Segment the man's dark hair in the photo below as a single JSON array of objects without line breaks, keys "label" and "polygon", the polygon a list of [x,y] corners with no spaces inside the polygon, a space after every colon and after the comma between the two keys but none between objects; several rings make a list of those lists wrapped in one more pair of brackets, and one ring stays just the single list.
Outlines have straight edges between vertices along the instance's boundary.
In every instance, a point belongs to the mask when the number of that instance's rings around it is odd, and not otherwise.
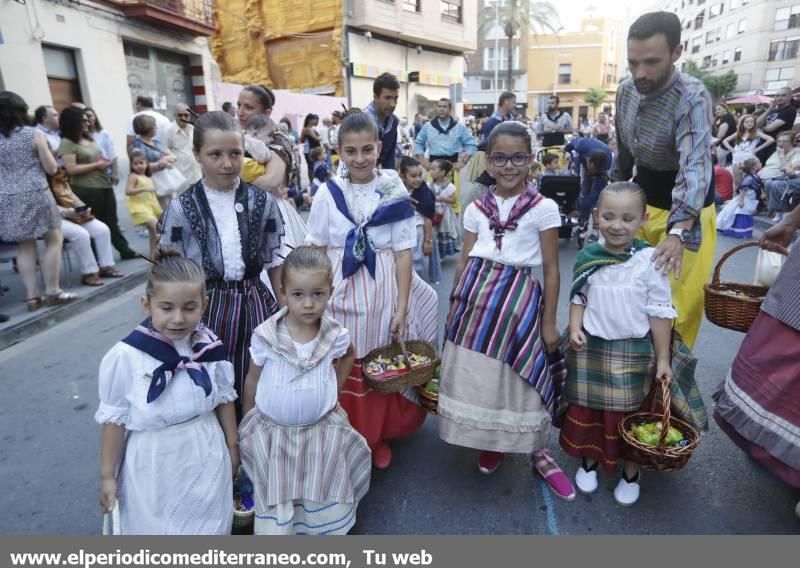
[{"label": "man's dark hair", "polygon": [[448,104],[448,107],[452,109],[452,103],[450,99],[445,97],[439,99],[439,102],[443,102]]},{"label": "man's dark hair", "polygon": [[373,84],[373,93],[375,97],[379,97],[384,89],[392,91],[400,91],[400,85],[396,77],[389,73],[383,73],[376,78]]},{"label": "man's dark hair", "polygon": [[43,105],[38,107],[37,107],[34,113],[34,124],[42,124],[48,112],[48,108],[52,108],[48,105]]},{"label": "man's dark hair", "polygon": [[499,97],[498,104],[498,106],[502,106],[505,102],[513,98],[514,100],[517,96],[513,93],[507,91],[502,93]]},{"label": "man's dark hair", "polygon": [[549,98],[550,100],[555,99],[557,105],[560,105],[560,97],[556,95],[551,95]]},{"label": "man's dark hair", "polygon": [[588,157],[588,162],[592,164],[596,167],[602,170],[607,167],[608,157],[606,153],[602,150],[593,150]]},{"label": "man's dark hair", "polygon": [[142,96],[137,96],[136,103],[140,106],[146,108],[153,109],[154,105],[152,97]]},{"label": "man's dark hair", "polygon": [[664,11],[646,13],[639,17],[630,27],[628,33],[628,40],[632,39],[645,40],[650,38],[658,34],[665,34],[670,51],[674,51],[681,42],[681,22],[676,14]]}]

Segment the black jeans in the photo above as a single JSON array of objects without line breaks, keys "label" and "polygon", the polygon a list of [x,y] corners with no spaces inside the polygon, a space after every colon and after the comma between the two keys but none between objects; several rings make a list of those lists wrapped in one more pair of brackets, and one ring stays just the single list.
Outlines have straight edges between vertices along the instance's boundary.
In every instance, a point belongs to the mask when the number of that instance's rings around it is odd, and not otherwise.
[{"label": "black jeans", "polygon": [[109,227],[111,235],[111,243],[120,254],[123,259],[129,259],[137,256],[123,235],[118,225],[117,205],[113,188],[92,188],[72,186],[72,190],[84,203],[90,207],[94,216]]}]

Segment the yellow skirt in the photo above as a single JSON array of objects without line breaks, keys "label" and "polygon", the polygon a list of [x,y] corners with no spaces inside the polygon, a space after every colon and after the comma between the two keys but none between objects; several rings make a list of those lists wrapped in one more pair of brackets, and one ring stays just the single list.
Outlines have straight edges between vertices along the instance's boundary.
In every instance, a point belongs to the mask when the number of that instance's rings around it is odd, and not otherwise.
[{"label": "yellow skirt", "polygon": [[[680,279],[671,274],[670,279],[673,303],[678,315],[675,327],[690,348],[694,346],[704,313],[704,285],[710,281],[716,245],[716,207],[712,205],[703,209],[701,216],[702,234],[702,244],[697,252],[685,250],[683,255]],[[639,238],[646,240],[653,246],[660,244],[667,236],[667,223],[669,216],[669,211],[647,205],[649,219],[639,234]]]},{"label": "yellow skirt", "polygon": [[162,213],[162,210],[155,194],[151,192],[144,192],[132,196],[128,196],[127,201],[128,209],[133,225],[143,225],[152,220],[157,221]]}]

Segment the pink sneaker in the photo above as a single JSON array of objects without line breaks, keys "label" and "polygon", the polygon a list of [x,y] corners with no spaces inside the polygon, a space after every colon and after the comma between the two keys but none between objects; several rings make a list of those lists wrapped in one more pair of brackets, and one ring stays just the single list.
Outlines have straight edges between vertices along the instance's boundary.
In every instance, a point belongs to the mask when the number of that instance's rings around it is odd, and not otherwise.
[{"label": "pink sneaker", "polygon": [[498,469],[502,462],[504,453],[502,453],[491,451],[481,451],[479,456],[478,465],[478,469],[482,474],[489,475],[493,473]]},{"label": "pink sneaker", "polygon": [[561,469],[555,461],[550,457],[548,449],[543,449],[533,453],[532,459],[534,468],[543,478],[553,493],[558,497],[566,501],[571,501],[575,500],[576,496],[575,490],[569,478]]}]

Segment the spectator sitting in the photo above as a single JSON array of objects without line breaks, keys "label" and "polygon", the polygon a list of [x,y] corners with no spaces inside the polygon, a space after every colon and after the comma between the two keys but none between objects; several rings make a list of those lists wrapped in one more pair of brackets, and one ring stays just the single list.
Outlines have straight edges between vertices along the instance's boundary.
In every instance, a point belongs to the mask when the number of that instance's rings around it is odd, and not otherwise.
[{"label": "spectator sitting", "polygon": [[790,162],[787,163],[784,168],[784,175],[772,178],[766,182],[767,207],[771,213],[774,213],[773,222],[777,223],[783,220],[784,213],[788,211],[788,197],[796,195],[800,195],[800,152],[795,152]]},{"label": "spectator sitting", "polygon": [[776,150],[768,159],[764,167],[759,173],[762,180],[768,180],[786,175],[785,168],[793,159],[796,155],[800,155],[800,151],[792,146],[792,132],[786,131],[779,134],[776,140]]},{"label": "spectator sitting", "polygon": [[712,158],[715,186],[715,203],[720,206],[733,198],[733,175],[729,170],[718,162],[717,154],[714,151]]},{"label": "spectator sitting", "polygon": [[555,154],[551,153],[546,153],[542,159],[543,170],[541,173],[542,176],[553,175],[562,175],[562,173],[559,169],[559,156]]}]

